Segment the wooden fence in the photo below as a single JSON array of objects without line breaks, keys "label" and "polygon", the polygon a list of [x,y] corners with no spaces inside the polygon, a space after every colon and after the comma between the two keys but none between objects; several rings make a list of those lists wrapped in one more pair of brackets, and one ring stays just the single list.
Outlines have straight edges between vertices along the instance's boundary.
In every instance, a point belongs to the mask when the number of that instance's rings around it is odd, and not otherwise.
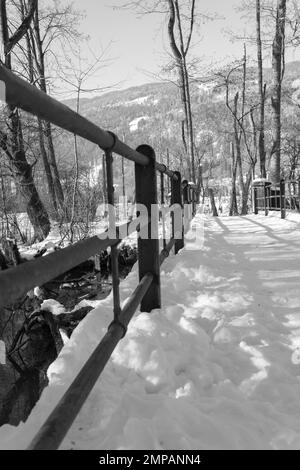
[{"label": "wooden fence", "polygon": [[[109,216],[110,228],[116,228],[116,237],[95,236],[41,258],[23,264],[0,273],[0,308],[8,306],[35,287],[42,285],[111,246],[113,297],[113,319],[105,335],[29,446],[30,450],[54,450],[59,447],[118,343],[125,336],[129,323],[140,304],[142,311],[148,312],[161,306],[160,267],[174,246],[176,254],[184,245],[184,223],[181,234],[175,233],[174,212],[172,216],[172,235],[168,242],[164,236],[162,252],[160,252],[158,235],[159,221],[159,214],[153,217],[149,216],[145,224],[151,237],[144,239],[138,236],[138,254],[139,284],[122,309],[120,304],[118,262],[118,246],[122,239],[121,233],[143,229],[139,218],[119,227],[115,226],[114,214],[110,212]],[[98,145],[105,152],[106,160],[108,204],[114,206],[113,161],[114,153],[134,162],[135,178],[136,204],[146,206],[149,215],[154,206],[158,207],[157,171],[160,175],[160,203],[164,205],[164,178],[171,178],[171,205],[183,210],[183,204],[190,204],[192,217],[196,211],[195,185],[181,180],[181,174],[156,161],[155,151],[149,145],[141,145],[135,150],[129,147],[111,132],[105,131],[61,103],[55,100],[20,78],[0,64],[0,80],[6,84],[6,102],[11,106],[19,108]]]},{"label": "wooden fence", "polygon": [[300,212],[300,180],[295,181],[281,179],[279,186],[274,186],[269,182],[263,180],[255,183],[253,187],[253,198],[254,212],[256,215],[260,211],[264,211],[266,217],[270,211],[277,211],[281,213],[281,217],[283,220],[286,216],[286,210],[292,210]]}]

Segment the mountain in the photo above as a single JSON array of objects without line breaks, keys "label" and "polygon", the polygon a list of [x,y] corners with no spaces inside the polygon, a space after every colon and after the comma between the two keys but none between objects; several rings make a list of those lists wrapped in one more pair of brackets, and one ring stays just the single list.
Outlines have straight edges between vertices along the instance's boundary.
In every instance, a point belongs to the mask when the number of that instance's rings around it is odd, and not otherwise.
[{"label": "mountain", "polygon": [[[89,98],[82,98],[80,102],[80,114],[87,118],[103,129],[112,131],[122,140],[134,148],[142,144],[152,145],[158,152],[157,159],[166,162],[167,147],[171,144],[172,136],[178,136],[180,132],[183,113],[177,87],[173,83],[163,82],[147,84],[119,91],[112,91],[97,97]],[[91,167],[99,171],[102,166],[102,151],[95,145],[79,138],[79,146],[80,162],[82,166]],[[56,140],[60,165],[73,165],[73,144],[72,135],[65,133],[58,132]],[[133,166],[132,162],[125,161],[126,180],[132,187],[133,183]],[[121,177],[121,157],[116,157],[114,166],[116,183],[120,185]],[[68,100],[63,103],[76,110],[76,100]],[[171,146],[179,139],[175,137]]]},{"label": "mountain", "polygon": [[[91,98],[82,97],[80,104],[80,113],[87,118],[104,129],[109,130],[117,134],[119,138],[135,148],[141,144],[149,144],[155,148],[158,160],[166,163],[167,148],[170,150],[171,158],[170,166],[177,169],[182,162],[183,152],[181,129],[183,117],[183,111],[178,87],[170,82],[156,82],[121,90],[111,91],[102,95]],[[215,82],[207,83],[193,84],[191,92],[195,128],[196,140],[201,141],[204,135],[221,135],[222,131],[227,124],[224,120],[224,89],[217,87]],[[80,162],[82,166],[91,167],[97,170],[101,169],[102,153],[96,146],[80,139]],[[289,91],[297,100],[300,95],[300,61],[286,63],[285,72],[284,89]],[[64,134],[57,137],[61,165],[73,165],[73,145],[72,136]],[[256,93],[257,87],[256,70],[249,67],[249,74],[251,78],[248,84],[248,88],[251,92]],[[115,157],[115,176],[117,184],[121,183],[121,157]],[[126,181],[133,185],[133,168],[131,162],[125,162]],[[224,160],[225,148],[221,147],[216,150],[215,161]],[[265,69],[264,76],[269,86],[273,75],[271,69]],[[76,109],[76,99],[64,101],[71,109]],[[230,166],[225,165],[225,176],[229,176]]]},{"label": "mountain", "polygon": [[[181,107],[178,97],[178,91],[176,86],[172,84],[163,82],[152,83],[119,91],[113,91],[94,98],[83,98],[80,102],[80,113],[87,118],[104,129],[110,130],[116,133],[120,139],[128,139],[134,144],[149,143],[148,139],[154,136],[153,131],[156,130],[156,122],[162,124],[161,119],[164,115],[165,124],[169,121],[174,121],[180,111]],[[142,131],[146,128],[149,129],[153,128],[145,142],[134,134],[138,131]],[[64,103],[74,109],[76,108],[76,100],[69,100]],[[157,135],[155,135],[155,140],[157,139]],[[144,132],[141,133],[143,137]]]}]

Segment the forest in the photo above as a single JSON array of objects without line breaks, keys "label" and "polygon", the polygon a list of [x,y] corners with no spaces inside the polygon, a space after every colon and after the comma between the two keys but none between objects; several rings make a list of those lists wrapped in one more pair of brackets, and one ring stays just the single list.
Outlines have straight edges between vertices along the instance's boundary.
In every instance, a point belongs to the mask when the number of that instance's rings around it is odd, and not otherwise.
[{"label": "forest", "polygon": [[[241,43],[241,59],[221,66],[201,69],[201,43],[194,46],[193,41],[202,22],[218,20],[212,15],[208,16],[201,12],[196,2],[129,2],[122,7],[143,14],[159,11],[164,17],[168,35],[170,55],[158,81],[147,88],[118,91],[93,90],[94,98],[89,98],[86,82],[99,68],[109,66],[105,51],[95,57],[93,63],[77,62],[73,59],[81,53],[72,48],[74,42],[90,40],[79,31],[83,13],[75,10],[71,3],[23,1],[1,1],[2,64],[46,93],[55,94],[58,80],[73,89],[73,98],[65,102],[93,121],[116,132],[119,137],[135,147],[141,142],[154,143],[158,158],[174,167],[179,167],[184,175],[198,185],[199,201],[211,183],[221,198],[225,193],[230,199],[229,214],[246,214],[250,209],[251,181],[256,178],[268,178],[276,185],[282,177],[289,181],[297,181],[299,152],[298,129],[299,98],[298,63],[286,63],[287,51],[298,48],[299,34],[298,2],[243,1],[237,7],[251,26],[243,38],[238,33],[230,32],[234,40]],[[102,166],[102,158],[92,146],[24,113],[3,107],[1,113],[1,237],[13,236],[24,242],[40,241],[46,238],[53,224],[57,224],[62,234],[71,241],[86,236],[96,215],[97,205],[104,200]],[[123,161],[116,170],[116,182],[119,187],[128,180],[130,187],[131,169]],[[19,221],[25,212],[34,231],[27,232]],[[248,54],[248,46],[256,50],[257,57]],[[138,118],[136,129],[129,127]]]}]

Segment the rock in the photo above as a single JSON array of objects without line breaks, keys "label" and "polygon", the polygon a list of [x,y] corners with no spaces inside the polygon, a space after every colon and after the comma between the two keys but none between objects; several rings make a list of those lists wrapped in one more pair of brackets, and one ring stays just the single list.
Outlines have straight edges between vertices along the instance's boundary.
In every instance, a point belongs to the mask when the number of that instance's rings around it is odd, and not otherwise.
[{"label": "rock", "polygon": [[89,306],[85,307],[83,307],[72,312],[65,313],[55,316],[55,322],[56,322],[59,329],[63,329],[67,334],[69,338],[74,330],[78,325],[87,315],[93,308]]}]

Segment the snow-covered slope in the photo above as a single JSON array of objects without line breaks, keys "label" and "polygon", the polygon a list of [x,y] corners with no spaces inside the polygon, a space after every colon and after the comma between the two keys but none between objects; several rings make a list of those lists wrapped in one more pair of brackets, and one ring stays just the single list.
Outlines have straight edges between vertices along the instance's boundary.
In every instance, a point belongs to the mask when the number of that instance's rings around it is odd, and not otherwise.
[{"label": "snow-covered slope", "polygon": [[[139,313],[134,317],[126,337],[121,342],[62,445],[66,449],[300,449],[300,224],[298,219],[282,221],[276,217],[250,216],[233,218],[205,219],[205,244],[189,242],[177,257],[173,256],[164,263],[162,276],[163,308],[149,314]],[[112,301],[110,297],[103,301],[80,325],[49,371],[50,385],[44,392],[27,423],[16,429],[6,426],[0,429],[1,448],[24,448],[47,416],[104,333],[111,319]],[[137,283],[137,273],[135,269],[122,285],[122,299],[127,298]],[[196,216],[196,224],[202,224],[202,216]]]}]

